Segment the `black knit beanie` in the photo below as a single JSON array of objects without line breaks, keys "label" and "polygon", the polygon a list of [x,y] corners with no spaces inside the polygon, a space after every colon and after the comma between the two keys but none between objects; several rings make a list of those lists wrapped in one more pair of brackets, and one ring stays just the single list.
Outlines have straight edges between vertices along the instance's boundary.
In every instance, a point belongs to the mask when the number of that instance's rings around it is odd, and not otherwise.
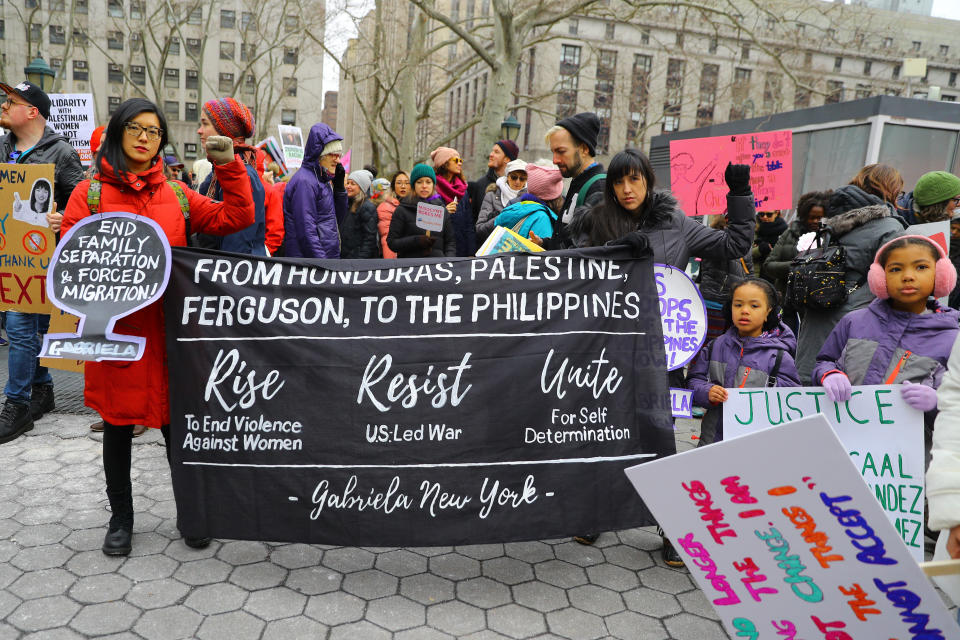
[{"label": "black knit beanie", "polygon": [[557,122],[556,125],[562,127],[570,132],[575,141],[585,144],[588,148],[591,156],[596,155],[596,149],[600,128],[600,121],[597,115],[591,112],[584,112],[568,117]]}]

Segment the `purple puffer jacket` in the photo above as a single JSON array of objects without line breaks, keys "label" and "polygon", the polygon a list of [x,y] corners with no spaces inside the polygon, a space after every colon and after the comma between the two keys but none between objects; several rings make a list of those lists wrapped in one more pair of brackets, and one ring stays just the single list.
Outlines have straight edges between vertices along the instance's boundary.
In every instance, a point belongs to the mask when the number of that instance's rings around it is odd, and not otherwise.
[{"label": "purple puffer jacket", "polygon": [[932,313],[916,314],[893,309],[887,300],[876,299],[867,307],[850,313],[843,317],[830,334],[820,351],[813,372],[813,384],[820,384],[824,376],[832,371],[843,371],[854,385],[891,384],[909,381],[937,388],[940,384],[960,325],[960,313],[953,309],[941,307],[935,300],[927,304]]},{"label": "purple puffer jacket", "polygon": [[332,177],[319,164],[320,155],[325,145],[342,137],[325,124],[319,122],[311,127],[304,149],[304,161],[284,190],[283,204],[285,237],[284,248],[286,257],[302,257],[328,259],[340,258],[340,242],[338,224],[347,210],[347,192],[335,193],[332,186]]},{"label": "purple puffer jacket", "polygon": [[800,383],[793,356],[796,348],[796,339],[790,328],[781,322],[778,327],[753,338],[742,338],[735,327],[730,328],[703,348],[688,372],[687,388],[693,391],[693,405],[709,408],[701,424],[701,444],[708,444],[713,441],[712,434],[715,430],[717,441],[722,440],[722,406],[712,404],[708,398],[710,388],[715,385],[727,388],[758,387],[768,387],[778,353],[782,353],[774,387],[797,387]]}]

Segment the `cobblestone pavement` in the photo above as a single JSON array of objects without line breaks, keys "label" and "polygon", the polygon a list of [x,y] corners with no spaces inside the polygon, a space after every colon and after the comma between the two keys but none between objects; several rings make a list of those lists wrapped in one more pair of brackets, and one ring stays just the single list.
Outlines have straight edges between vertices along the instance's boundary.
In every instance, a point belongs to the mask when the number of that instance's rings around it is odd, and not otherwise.
[{"label": "cobblestone pavement", "polygon": [[[133,553],[127,558],[108,558],[99,551],[108,518],[98,440],[87,430],[92,416],[54,413],[38,421],[33,432],[0,447],[0,640],[23,638],[50,640],[101,637],[116,639],[312,639],[403,640],[525,638],[594,638],[707,640],[728,638],[686,570],[668,569],[659,558],[660,539],[648,528],[603,534],[595,547],[583,547],[568,539],[437,548],[359,548],[219,540],[203,551],[185,547],[175,527],[175,506],[160,434],[154,430],[135,440],[133,466],[136,518]],[[692,446],[693,422],[677,430],[680,449]]]}]

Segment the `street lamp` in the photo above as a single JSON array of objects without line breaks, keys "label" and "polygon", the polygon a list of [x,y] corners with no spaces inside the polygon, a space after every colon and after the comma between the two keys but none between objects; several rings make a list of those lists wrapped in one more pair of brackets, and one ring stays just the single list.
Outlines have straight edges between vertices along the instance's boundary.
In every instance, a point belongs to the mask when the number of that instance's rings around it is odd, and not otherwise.
[{"label": "street lamp", "polygon": [[502,139],[507,139],[515,141],[522,126],[513,114],[509,114],[501,123],[500,135]]},{"label": "street lamp", "polygon": [[38,55],[24,68],[24,72],[28,81],[38,86],[44,91],[48,91],[48,86],[46,83],[48,77],[50,82],[49,88],[52,88],[52,84],[56,74],[55,72],[46,62],[41,56],[38,50]]}]

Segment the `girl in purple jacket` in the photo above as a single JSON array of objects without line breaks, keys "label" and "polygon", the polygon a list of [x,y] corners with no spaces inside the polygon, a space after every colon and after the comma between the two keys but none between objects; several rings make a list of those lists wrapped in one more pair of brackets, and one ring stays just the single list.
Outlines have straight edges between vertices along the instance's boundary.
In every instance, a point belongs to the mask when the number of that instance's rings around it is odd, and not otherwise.
[{"label": "girl in purple jacket", "polygon": [[784,387],[801,386],[793,357],[796,346],[796,338],[790,329],[781,322],[778,294],[767,280],[749,277],[734,285],[724,309],[724,316],[732,326],[706,346],[690,369],[687,378],[687,387],[693,391],[693,405],[709,407],[701,423],[701,434],[698,446],[706,445],[723,439],[722,420],[722,403],[728,399],[727,388],[779,386]]},{"label": "girl in purple jacket", "polygon": [[944,249],[926,236],[906,235],[889,242],[879,249],[868,273],[868,283],[876,299],[869,306],[845,315],[832,331],[819,353],[813,373],[814,382],[823,385],[830,400],[837,402],[850,400],[853,385],[902,384],[901,393],[907,404],[926,413],[928,445],[937,406],[936,388],[940,385],[960,323],[960,313],[948,307],[941,307],[935,298],[947,296],[956,284],[957,272]]}]

